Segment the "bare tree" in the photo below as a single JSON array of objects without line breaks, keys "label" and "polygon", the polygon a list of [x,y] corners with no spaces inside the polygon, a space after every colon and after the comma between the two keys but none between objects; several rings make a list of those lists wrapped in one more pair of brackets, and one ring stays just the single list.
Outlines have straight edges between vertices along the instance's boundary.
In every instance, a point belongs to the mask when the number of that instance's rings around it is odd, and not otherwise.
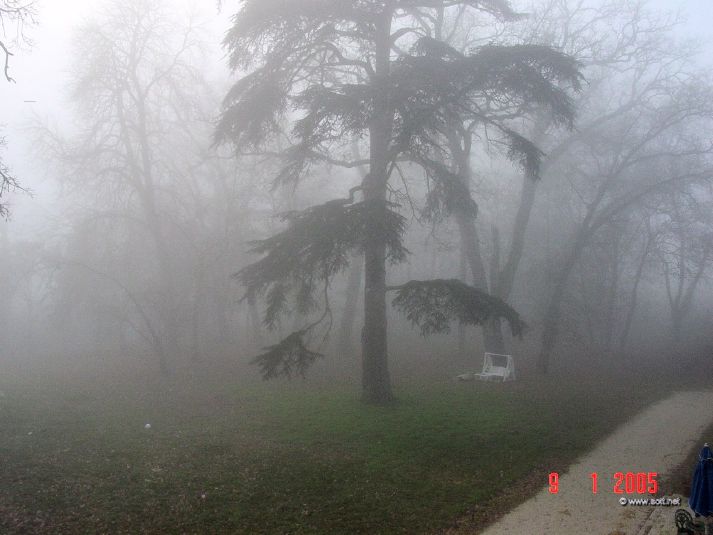
[{"label": "bare tree", "polygon": [[[6,194],[11,191],[22,189],[17,180],[3,159],[0,152],[0,200]],[[8,218],[9,212],[7,204],[3,202],[0,202],[0,217]],[[0,137],[0,151],[2,151],[6,146],[6,137]]]},{"label": "bare tree", "polygon": [[660,263],[663,274],[671,318],[672,340],[677,345],[681,342],[683,323],[691,311],[699,284],[713,263],[713,235],[711,229],[710,203],[704,203],[705,191],[674,191],[669,193],[658,218],[658,229],[655,255]]},{"label": "bare tree", "polygon": [[[150,341],[164,372],[168,370],[168,356],[177,352],[186,329],[179,327],[183,317],[187,315],[191,292],[179,291],[189,277],[180,269],[179,250],[185,256],[200,225],[201,202],[204,195],[196,181],[200,173],[201,150],[207,150],[209,122],[196,114],[201,105],[198,95],[205,95],[204,83],[193,65],[200,52],[197,30],[191,21],[184,25],[172,15],[167,5],[147,0],[132,0],[128,2],[108,2],[100,18],[83,26],[78,33],[83,51],[75,57],[71,96],[81,124],[80,134],[69,140],[50,134],[45,137],[57,161],[62,164],[64,189],[78,200],[91,201],[72,216],[85,219],[110,222],[112,229],[108,234],[118,240],[112,254],[120,255],[134,247],[134,254],[146,255],[143,271],[153,274],[142,292],[130,287],[143,279],[126,280],[133,270],[120,275],[95,266],[88,267],[123,290],[141,316],[138,326]],[[157,311],[157,317],[151,319],[147,309]]]},{"label": "bare tree", "polygon": [[[13,55],[12,49],[21,44],[30,44],[26,32],[27,27],[36,24],[36,17],[35,2],[26,0],[0,0],[0,51],[4,54],[3,73],[7,83],[16,81],[10,76],[10,62]],[[4,162],[0,153],[0,199],[10,191],[21,189],[17,180],[5,162]],[[0,218],[9,216],[7,204],[0,202]],[[0,137],[0,152],[6,145],[5,137]]]},{"label": "bare tree", "polygon": [[538,366],[542,372],[548,371],[551,352],[557,339],[561,316],[561,307],[569,279],[582,255],[600,230],[621,214],[654,195],[673,189],[688,187],[692,182],[709,180],[713,175],[711,159],[713,152],[710,142],[700,137],[711,117],[711,88],[697,74],[687,72],[682,54],[678,62],[655,63],[632,69],[627,78],[631,94],[638,94],[645,89],[644,99],[632,101],[627,112],[619,112],[616,120],[607,122],[606,127],[591,129],[570,147],[568,156],[559,162],[556,172],[569,179],[574,199],[578,199],[582,207],[582,216],[559,263],[545,315],[541,350],[538,359]]},{"label": "bare tree", "polygon": [[639,289],[648,263],[650,262],[656,238],[655,232],[652,228],[649,214],[645,214],[643,221],[644,232],[641,241],[640,249],[634,254],[639,253],[635,263],[635,270],[633,276],[633,281],[630,290],[630,295],[628,301],[625,306],[625,315],[622,321],[622,327],[619,339],[619,352],[622,359],[626,358],[626,348],[630,333],[633,320],[637,311],[639,296]]},{"label": "bare tree", "polygon": [[13,48],[23,43],[30,43],[25,29],[36,24],[36,2],[33,0],[0,0],[0,26],[2,30],[2,38],[0,38],[0,49],[4,55],[3,75],[8,82],[15,82],[10,73],[10,61],[14,53],[12,52]]},{"label": "bare tree", "polygon": [[[558,179],[549,172],[571,149],[591,132],[604,129],[642,100],[648,98],[648,93],[652,88],[643,83],[606,106],[591,105],[598,97],[600,84],[616,73],[639,68],[646,63],[665,62],[665,58],[674,59],[676,53],[667,49],[667,35],[680,21],[673,17],[655,15],[647,6],[646,0],[609,0],[602,2],[559,0],[547,0],[542,2],[534,2],[527,10],[531,15],[505,35],[516,42],[545,42],[577,58],[581,64],[587,83],[586,89],[577,96],[576,106],[580,111],[575,130],[567,133],[561,129],[554,129],[551,119],[545,114],[536,114],[527,128],[527,136],[545,151],[542,174],[545,182]],[[522,179],[517,210],[511,226],[510,235],[503,245],[503,261],[492,265],[499,267],[490,271],[490,285],[492,293],[505,300],[510,299],[526,246],[526,237],[540,182],[525,174]],[[491,338],[502,339],[498,324],[493,322]]]}]

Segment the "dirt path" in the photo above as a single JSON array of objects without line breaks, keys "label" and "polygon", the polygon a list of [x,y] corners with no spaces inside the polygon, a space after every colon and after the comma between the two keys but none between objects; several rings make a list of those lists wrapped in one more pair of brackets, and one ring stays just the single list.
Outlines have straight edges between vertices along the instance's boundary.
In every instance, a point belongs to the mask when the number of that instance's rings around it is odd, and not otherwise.
[{"label": "dirt path", "polygon": [[[546,486],[535,496],[522,504],[484,531],[484,535],[516,534],[521,535],[569,534],[586,533],[595,535],[661,533],[667,533],[669,529],[651,529],[653,519],[657,517],[659,525],[674,514],[675,507],[664,507],[620,505],[619,501],[622,496],[613,492],[614,482],[613,475],[617,472],[657,472],[660,479],[681,462],[707,425],[713,421],[713,392],[680,392],[653,405],[619,428],[571,466],[567,473],[559,475],[559,493],[551,494]],[[598,494],[592,494],[591,472],[598,472]],[[630,494],[629,498],[639,498],[638,494]]]}]

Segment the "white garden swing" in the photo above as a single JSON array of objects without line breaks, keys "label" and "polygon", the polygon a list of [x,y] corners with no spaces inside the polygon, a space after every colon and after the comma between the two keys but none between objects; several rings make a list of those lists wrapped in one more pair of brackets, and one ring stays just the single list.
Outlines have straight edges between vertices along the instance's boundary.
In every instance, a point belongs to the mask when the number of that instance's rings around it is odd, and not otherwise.
[{"label": "white garden swing", "polygon": [[512,355],[506,355],[485,352],[484,359],[483,369],[481,373],[474,375],[481,380],[499,380],[503,382],[511,380],[515,380],[515,374],[514,361]]},{"label": "white garden swing", "polygon": [[479,373],[470,373],[459,375],[457,378],[461,380],[472,380],[476,378],[487,381],[499,381],[503,382],[512,380],[516,380],[514,362],[512,355],[499,354],[486,352],[484,356],[483,370]]}]

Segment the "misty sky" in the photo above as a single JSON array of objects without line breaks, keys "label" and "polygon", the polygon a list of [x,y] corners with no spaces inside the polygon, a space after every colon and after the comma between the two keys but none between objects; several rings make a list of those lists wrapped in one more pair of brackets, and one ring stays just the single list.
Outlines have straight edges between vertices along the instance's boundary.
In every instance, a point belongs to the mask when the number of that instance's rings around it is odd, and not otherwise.
[{"label": "misty sky", "polygon": [[[0,123],[5,125],[4,132],[9,142],[6,153],[6,162],[21,180],[23,186],[31,188],[34,194],[32,198],[18,194],[9,194],[12,213],[12,235],[17,237],[37,231],[35,222],[42,225],[47,223],[40,221],[52,215],[52,191],[46,165],[32,155],[32,136],[27,126],[37,119],[44,124],[56,127],[60,122],[72,118],[67,112],[67,82],[70,76],[68,68],[71,61],[70,55],[77,27],[84,21],[92,18],[93,12],[102,3],[95,0],[37,0],[39,25],[28,32],[33,47],[17,50],[11,65],[11,74],[17,83],[3,85]],[[214,60],[216,69],[225,69],[225,62],[219,45],[228,23],[229,10],[218,13],[215,0],[172,0],[178,9],[184,12],[198,13],[199,23],[215,35],[214,43],[208,43],[216,48],[207,54]],[[66,125],[62,125],[62,131],[66,131]],[[26,100],[37,101],[30,104]]]},{"label": "misty sky", "polygon": [[[2,84],[2,122],[5,126],[5,134],[10,142],[5,159],[25,186],[29,187],[36,193],[32,199],[15,195],[11,199],[13,214],[13,234],[17,236],[25,231],[32,232],[31,216],[51,212],[52,193],[47,184],[45,167],[32,156],[32,145],[25,127],[35,115],[46,124],[55,125],[70,116],[66,114],[66,82],[69,75],[67,70],[74,28],[91,15],[100,3],[95,0],[38,0],[39,12],[39,26],[29,30],[33,43],[32,49],[18,50],[13,60],[11,72],[17,84]],[[682,9],[688,20],[686,28],[681,31],[681,38],[696,36],[709,41],[713,35],[713,0],[653,0],[652,4],[668,10]],[[226,2],[223,14],[218,13],[215,0],[195,0],[191,2],[175,0],[178,9],[191,8],[200,12],[200,18],[210,31],[208,35],[215,35],[213,55],[217,69],[224,68],[222,53],[218,47],[230,14],[235,8],[235,3]],[[713,65],[713,42],[710,56],[701,59]],[[24,100],[36,100],[36,103],[25,103]]]}]

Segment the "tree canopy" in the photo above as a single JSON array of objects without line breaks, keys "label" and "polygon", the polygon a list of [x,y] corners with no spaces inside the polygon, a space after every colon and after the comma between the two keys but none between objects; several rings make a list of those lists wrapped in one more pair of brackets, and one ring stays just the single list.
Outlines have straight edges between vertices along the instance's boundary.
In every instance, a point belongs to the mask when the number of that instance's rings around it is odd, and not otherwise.
[{"label": "tree canopy", "polygon": [[[365,325],[363,336],[365,397],[376,402],[390,399],[386,345],[386,260],[402,260],[406,251],[401,242],[406,223],[388,199],[389,179],[400,162],[421,171],[432,185],[425,212],[435,215],[456,210],[475,216],[477,205],[463,189],[464,181],[443,163],[451,158],[446,137],[455,123],[468,119],[472,128],[481,128],[488,146],[501,148],[504,154],[537,179],[543,152],[516,129],[515,121],[534,108],[547,112],[556,124],[571,125],[575,115],[570,90],[579,90],[582,80],[577,60],[549,47],[530,44],[482,44],[462,53],[437,35],[434,23],[439,13],[453,9],[470,10],[496,21],[512,21],[521,18],[506,1],[335,1],[301,0],[293,2],[246,0],[225,39],[232,69],[242,75],[226,95],[216,134],[217,142],[231,142],[238,154],[273,150],[282,163],[274,184],[297,184],[319,163],[348,168],[368,164],[368,172],[359,188],[364,200],[335,201],[287,216],[288,229],[254,245],[253,251],[266,256],[237,274],[251,296],[259,292],[267,295],[266,323],[271,326],[288,307],[287,294],[294,294],[296,312],[305,314],[313,308],[315,294],[322,288],[325,298],[322,318],[329,318],[328,290],[331,276],[345,268],[354,249],[360,249],[366,261]],[[506,305],[472,288],[455,287],[453,281],[413,281],[402,289],[395,302],[425,333],[444,328],[447,319],[475,325],[494,315],[506,317],[516,333],[522,329],[518,315]],[[300,363],[312,362],[314,355],[301,341],[316,326],[312,323],[271,348],[259,360],[266,377],[276,376],[278,368],[301,352]],[[368,139],[368,159],[336,158],[353,140]]]}]

